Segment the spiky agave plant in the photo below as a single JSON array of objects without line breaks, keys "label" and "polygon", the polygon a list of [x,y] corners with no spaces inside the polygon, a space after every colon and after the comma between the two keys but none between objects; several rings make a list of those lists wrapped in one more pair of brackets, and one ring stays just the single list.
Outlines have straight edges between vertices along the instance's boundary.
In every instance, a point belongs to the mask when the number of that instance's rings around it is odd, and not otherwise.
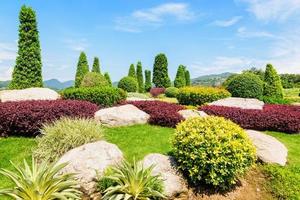
[{"label": "spiky agave plant", "polygon": [[0,173],[8,178],[13,182],[14,186],[13,188],[4,189],[0,189],[0,196],[9,196],[17,200],[49,200],[60,199],[64,200],[71,199],[80,199],[81,193],[78,189],[78,185],[76,180],[74,174],[59,174],[59,171],[65,167],[68,164],[66,163],[56,165],[55,163],[51,164],[50,165],[46,163],[38,164],[33,158],[31,168],[24,159],[24,167],[22,168],[18,166],[11,162],[17,173],[4,169],[0,169]]},{"label": "spiky agave plant", "polygon": [[161,176],[152,176],[151,171],[152,173],[153,167],[145,168],[141,164],[134,161],[132,165],[128,162],[125,161],[120,164],[111,168],[109,175],[104,177],[106,179],[110,179],[114,184],[105,190],[104,193],[103,200],[115,200],[119,199],[130,200],[141,200],[164,199],[165,197],[162,192],[163,192],[163,188]]}]

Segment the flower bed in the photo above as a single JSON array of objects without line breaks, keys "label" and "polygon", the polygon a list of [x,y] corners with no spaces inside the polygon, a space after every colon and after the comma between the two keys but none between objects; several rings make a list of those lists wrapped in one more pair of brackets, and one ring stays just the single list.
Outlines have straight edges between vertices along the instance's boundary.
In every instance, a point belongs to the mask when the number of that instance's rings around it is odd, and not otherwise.
[{"label": "flower bed", "polygon": [[51,122],[64,116],[71,117],[82,117],[86,118],[93,117],[95,112],[100,108],[92,103],[84,101],[70,100],[42,100],[40,101],[33,101],[11,102],[0,103],[0,136],[20,135],[25,136],[35,136],[39,134],[39,130],[44,122]]},{"label": "flower bed", "polygon": [[231,120],[246,129],[252,129],[264,131],[264,130],[277,131],[289,133],[300,133],[300,107],[298,106],[278,105],[274,105],[266,104],[262,110],[248,110],[244,109],[227,107],[217,106],[203,106],[199,108],[201,110],[205,112],[210,115],[222,116]]},{"label": "flower bed", "polygon": [[158,101],[127,101],[126,103],[132,104],[150,115],[149,123],[155,125],[157,125],[169,127],[175,127],[179,122],[183,120],[182,116],[177,112],[185,108],[183,106],[171,103],[164,102]]}]

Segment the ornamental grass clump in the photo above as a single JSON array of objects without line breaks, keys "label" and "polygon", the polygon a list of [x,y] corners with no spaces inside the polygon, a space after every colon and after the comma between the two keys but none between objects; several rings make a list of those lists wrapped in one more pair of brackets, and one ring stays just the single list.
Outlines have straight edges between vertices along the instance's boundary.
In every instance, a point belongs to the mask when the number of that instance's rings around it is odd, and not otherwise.
[{"label": "ornamental grass clump", "polygon": [[239,177],[243,175],[254,163],[256,159],[255,148],[249,139],[245,131],[237,125],[229,120],[219,117],[198,117],[188,119],[177,126],[175,136],[173,139],[174,155],[180,169],[185,173],[192,184],[197,185],[206,184],[206,185],[221,189],[228,189],[237,182]]},{"label": "ornamental grass clump", "polygon": [[95,121],[91,119],[77,119],[63,118],[51,124],[45,124],[41,131],[44,137],[38,138],[38,143],[37,148],[34,152],[34,156],[39,160],[50,162],[56,161],[61,156],[68,151],[84,144],[94,142],[102,139],[103,135],[103,130],[100,124]]}]

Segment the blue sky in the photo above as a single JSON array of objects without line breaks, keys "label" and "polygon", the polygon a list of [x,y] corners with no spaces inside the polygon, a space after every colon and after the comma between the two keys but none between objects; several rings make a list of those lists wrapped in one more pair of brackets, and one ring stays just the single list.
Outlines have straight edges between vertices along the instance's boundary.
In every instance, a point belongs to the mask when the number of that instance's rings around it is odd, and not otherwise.
[{"label": "blue sky", "polygon": [[192,0],[188,1],[134,0],[113,0],[109,1],[89,0],[2,0],[0,10],[0,80],[10,79],[11,72],[14,65],[17,50],[18,28],[18,15],[20,7],[25,4],[34,8],[37,13],[42,52],[43,70],[44,79],[56,78],[60,80],[73,80],[80,51],[85,51],[88,57],[90,68],[94,55],[100,58],[102,71],[108,71],[115,82],[126,75],[130,64],[141,60],[144,69],[152,69],[155,55],[161,52],[165,53],[168,58],[170,75],[173,80],[178,64],[186,65],[194,78],[200,75],[227,72],[237,72],[250,67],[263,68],[266,63],[272,63],[280,73],[300,73],[300,0]]}]

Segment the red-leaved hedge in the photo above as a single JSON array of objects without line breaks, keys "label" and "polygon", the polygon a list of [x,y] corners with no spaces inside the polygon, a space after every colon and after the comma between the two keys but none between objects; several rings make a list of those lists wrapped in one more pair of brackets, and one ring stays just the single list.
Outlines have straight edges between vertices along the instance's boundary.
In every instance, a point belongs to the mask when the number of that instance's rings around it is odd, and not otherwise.
[{"label": "red-leaved hedge", "polygon": [[38,101],[31,101],[9,102],[0,103],[0,136],[20,135],[25,136],[35,136],[39,134],[39,130],[44,122],[51,122],[64,116],[69,117],[82,117],[86,118],[93,117],[95,112],[100,108],[97,105],[86,101],[70,100],[42,100]]},{"label": "red-leaved hedge", "polygon": [[151,88],[150,91],[150,95],[151,93],[152,97],[156,97],[162,94],[164,94],[166,89],[164,88]]},{"label": "red-leaved hedge", "polygon": [[149,123],[155,125],[157,125],[169,127],[175,127],[179,122],[183,120],[182,116],[178,113],[178,111],[184,109],[184,107],[173,103],[169,103],[160,101],[128,101],[124,103],[126,103],[132,104],[150,115]]},{"label": "red-leaved hedge", "polygon": [[222,116],[229,119],[238,124],[242,127],[246,129],[251,129],[265,131],[265,130],[285,132],[288,133],[300,133],[300,106],[280,105],[274,105],[266,104],[262,110],[255,110],[235,108],[219,106],[203,106],[199,108],[201,110],[205,112],[210,115]]}]

